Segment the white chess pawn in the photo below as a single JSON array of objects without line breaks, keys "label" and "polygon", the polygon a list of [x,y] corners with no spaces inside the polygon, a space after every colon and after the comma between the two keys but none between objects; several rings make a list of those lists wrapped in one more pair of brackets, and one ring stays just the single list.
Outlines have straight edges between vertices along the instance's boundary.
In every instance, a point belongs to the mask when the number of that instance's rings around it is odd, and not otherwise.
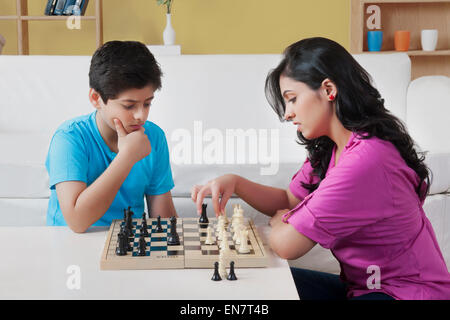
[{"label": "white chess pawn", "polygon": [[248,244],[248,230],[241,230],[240,235],[240,245],[238,249],[238,252],[241,253],[249,253],[250,251]]},{"label": "white chess pawn", "polygon": [[214,240],[212,236],[212,231],[211,227],[208,226],[207,231],[207,236],[205,240],[205,244],[209,245],[214,244]]}]

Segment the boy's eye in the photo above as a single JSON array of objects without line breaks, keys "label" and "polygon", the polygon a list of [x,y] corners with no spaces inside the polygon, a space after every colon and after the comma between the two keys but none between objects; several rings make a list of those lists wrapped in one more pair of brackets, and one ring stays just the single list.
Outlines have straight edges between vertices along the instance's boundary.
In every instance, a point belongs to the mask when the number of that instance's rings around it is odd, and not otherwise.
[{"label": "boy's eye", "polygon": [[[122,106],[126,109],[131,109],[135,107],[135,105],[132,105],[128,106],[124,105]],[[150,107],[151,104],[149,103],[145,103],[144,106],[146,108]]]}]

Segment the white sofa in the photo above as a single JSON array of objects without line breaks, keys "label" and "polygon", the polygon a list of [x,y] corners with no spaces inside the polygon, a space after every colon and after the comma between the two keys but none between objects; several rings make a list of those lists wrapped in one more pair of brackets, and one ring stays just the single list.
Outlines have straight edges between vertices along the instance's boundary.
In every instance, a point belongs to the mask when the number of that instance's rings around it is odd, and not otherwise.
[{"label": "white sofa", "polygon": [[[281,123],[266,101],[264,93],[265,78],[269,70],[275,67],[280,59],[279,55],[182,55],[178,56],[156,56],[164,73],[162,90],[157,92],[149,118],[165,130],[171,153],[172,168],[176,187],[172,191],[179,216],[192,216],[197,213],[190,199],[190,190],[193,184],[203,183],[223,173],[234,172],[261,183],[286,188],[293,174],[299,169],[305,158],[305,150],[297,144],[295,127],[288,123]],[[90,56],[0,56],[0,213],[0,226],[29,226],[44,225],[49,194],[47,173],[44,164],[51,136],[59,124],[67,119],[94,111],[88,99],[88,74]],[[383,54],[355,55],[355,57],[372,76],[375,84],[385,99],[386,106],[406,123],[412,136],[423,150],[428,150],[427,161],[434,175],[430,196],[426,199],[425,210],[432,223],[448,267],[450,262],[450,130],[448,123],[450,116],[450,78],[438,76],[420,78],[411,82],[411,61],[405,53]],[[339,265],[330,252],[318,246],[301,259],[291,261],[291,265],[329,272],[339,273]],[[244,204],[244,211],[258,223],[266,223],[269,219]],[[241,202],[234,198],[229,203]]]}]

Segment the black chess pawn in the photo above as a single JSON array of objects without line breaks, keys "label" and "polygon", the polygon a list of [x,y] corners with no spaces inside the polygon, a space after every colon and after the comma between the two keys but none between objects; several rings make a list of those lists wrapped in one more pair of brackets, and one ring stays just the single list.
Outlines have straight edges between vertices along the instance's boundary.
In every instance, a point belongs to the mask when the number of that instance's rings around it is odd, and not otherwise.
[{"label": "black chess pawn", "polygon": [[148,231],[148,227],[146,219],[146,215],[144,211],[142,218],[141,229],[141,235],[145,235],[143,236],[148,237],[149,235]]},{"label": "black chess pawn", "polygon": [[122,256],[127,254],[127,246],[126,242],[127,238],[126,233],[125,235],[122,231],[118,233],[118,246],[116,249],[116,255]]},{"label": "black chess pawn", "polygon": [[202,211],[201,215],[199,219],[199,223],[209,223],[209,221],[207,217],[207,211],[206,213],[207,204],[202,204]]},{"label": "black chess pawn", "polygon": [[158,216],[157,219],[157,223],[155,231],[157,233],[162,233],[163,231],[163,229],[161,225],[161,216]]},{"label": "black chess pawn", "polygon": [[211,279],[211,280],[216,281],[221,281],[222,279],[220,275],[218,270],[219,266],[219,264],[220,263],[216,262],[214,264],[214,273],[212,278]]},{"label": "black chess pawn", "polygon": [[169,235],[167,239],[167,244],[170,245],[180,245],[179,235],[178,234],[176,228],[176,222],[177,220],[175,216],[174,216],[170,218],[170,223],[171,223],[170,227],[170,231]]},{"label": "black chess pawn", "polygon": [[235,274],[234,267],[234,261],[231,261],[230,264],[230,271],[228,275],[227,279],[232,281],[237,280],[237,278]]},{"label": "black chess pawn", "polygon": [[145,236],[141,234],[139,238],[138,255],[139,256],[145,256],[146,254],[146,242],[144,237]]}]

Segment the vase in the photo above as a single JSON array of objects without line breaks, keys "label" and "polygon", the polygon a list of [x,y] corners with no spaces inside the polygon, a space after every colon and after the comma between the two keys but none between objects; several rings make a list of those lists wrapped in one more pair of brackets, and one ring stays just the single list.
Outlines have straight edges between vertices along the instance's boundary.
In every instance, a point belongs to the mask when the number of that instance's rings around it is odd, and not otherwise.
[{"label": "vase", "polygon": [[175,32],[171,24],[171,14],[166,14],[166,25],[165,29],[163,33],[163,37],[164,45],[174,45],[175,43]]},{"label": "vase", "polygon": [[372,31],[368,31],[367,35],[367,39],[368,47],[369,51],[381,51],[383,39],[383,31],[378,30],[374,31],[376,30]]},{"label": "vase", "polygon": [[436,29],[431,29],[427,30],[422,30],[421,33],[421,43],[423,51],[433,51],[436,49],[438,38],[438,30]]}]

